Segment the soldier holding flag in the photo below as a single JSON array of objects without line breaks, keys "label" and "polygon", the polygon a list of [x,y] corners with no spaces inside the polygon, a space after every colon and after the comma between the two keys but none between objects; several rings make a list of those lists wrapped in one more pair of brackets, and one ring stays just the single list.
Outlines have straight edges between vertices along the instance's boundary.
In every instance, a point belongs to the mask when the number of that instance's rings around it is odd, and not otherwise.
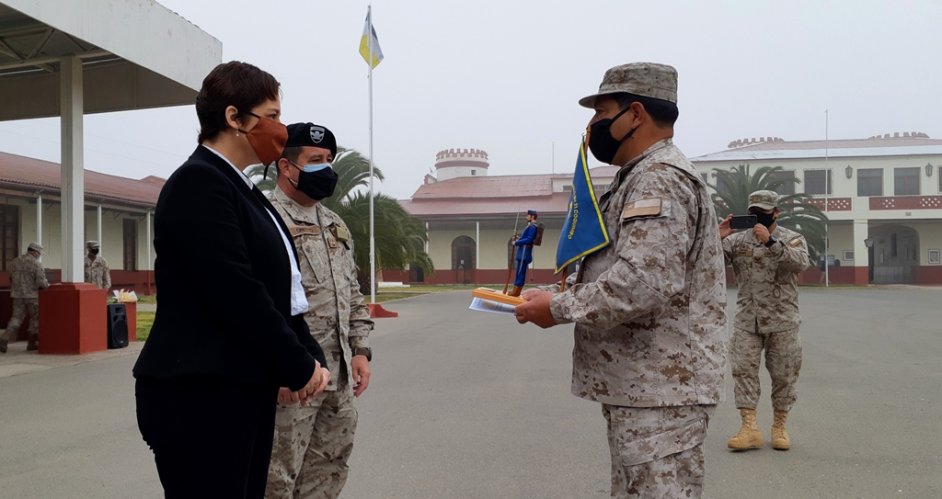
[{"label": "soldier holding flag", "polygon": [[[706,185],[691,163],[672,142],[674,122],[677,118],[677,73],[673,67],[650,63],[632,63],[608,69],[597,93],[580,100],[580,104],[596,111],[589,124],[588,146],[595,157],[604,163],[621,166],[612,183],[599,200],[598,211],[611,240],[583,258],[579,272],[568,279],[565,291],[529,290],[521,296],[527,301],[516,308],[517,320],[547,328],[560,323],[575,323],[572,386],[573,395],[599,402],[608,425],[613,497],[701,497],[704,477],[703,445],[708,424],[719,398],[726,366],[725,269],[716,220]],[[595,214],[579,213],[580,221]],[[560,244],[569,236],[564,230]]]}]

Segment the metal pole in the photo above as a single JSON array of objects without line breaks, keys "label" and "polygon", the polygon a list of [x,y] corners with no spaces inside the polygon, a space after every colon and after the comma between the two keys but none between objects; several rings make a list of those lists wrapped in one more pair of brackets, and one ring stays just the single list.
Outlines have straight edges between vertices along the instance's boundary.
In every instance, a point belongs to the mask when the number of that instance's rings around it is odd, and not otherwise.
[{"label": "metal pole", "polygon": [[829,219],[828,215],[829,209],[829,195],[828,190],[829,186],[828,179],[830,172],[828,168],[829,146],[828,124],[829,114],[827,108],[825,111],[826,122],[825,137],[825,214],[827,218],[825,225],[825,248],[824,263],[825,283],[826,287],[829,287],[829,262],[828,258],[829,252]]},{"label": "metal pole", "polygon": [[373,97],[372,93],[373,57],[372,53],[373,31],[371,12],[371,5],[368,5],[368,22],[369,28],[368,37],[369,59],[369,74],[368,78],[369,84],[369,182],[370,200],[369,205],[370,259],[370,304],[376,303],[375,296],[376,285],[375,280],[376,275],[375,264],[374,212],[374,173],[373,150]]}]

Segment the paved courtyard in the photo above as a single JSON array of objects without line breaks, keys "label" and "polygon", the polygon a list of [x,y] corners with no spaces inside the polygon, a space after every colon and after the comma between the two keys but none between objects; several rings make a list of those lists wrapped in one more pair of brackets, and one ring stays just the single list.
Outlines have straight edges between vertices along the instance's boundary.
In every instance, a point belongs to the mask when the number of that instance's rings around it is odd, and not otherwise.
[{"label": "paved courtyard", "polygon": [[[387,304],[400,318],[380,320],[374,336],[374,381],[358,404],[360,423],[345,498],[607,498],[609,456],[600,406],[569,395],[571,326],[546,330],[518,326],[512,317],[467,311],[468,291],[424,295]],[[706,446],[708,498],[831,498],[942,497],[942,437],[936,425],[942,404],[942,289],[907,287],[802,289],[804,363],[797,405],[789,422],[794,448],[786,453],[765,449],[737,454],[725,451],[725,439],[739,428],[730,383],[710,429]],[[85,356],[38,356],[23,352],[26,343],[17,343],[0,360],[0,498],[88,497],[93,498],[162,497],[151,455],[137,433],[131,371],[139,346]],[[766,433],[771,421],[768,377],[764,376],[760,423]]]}]

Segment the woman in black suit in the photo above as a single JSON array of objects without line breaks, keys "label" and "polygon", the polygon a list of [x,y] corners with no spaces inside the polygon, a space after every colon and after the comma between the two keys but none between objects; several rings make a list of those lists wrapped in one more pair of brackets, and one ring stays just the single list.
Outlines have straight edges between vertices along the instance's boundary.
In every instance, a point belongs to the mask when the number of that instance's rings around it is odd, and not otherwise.
[{"label": "woman in black suit", "polygon": [[155,212],[156,281],[159,301],[153,328],[133,370],[136,381],[137,418],[141,434],[154,453],[158,473],[167,497],[263,498],[272,445],[278,387],[289,387],[303,400],[323,390],[329,378],[325,358],[301,316],[307,307],[298,269],[296,251],[287,230],[271,204],[242,172],[248,165],[272,162],[280,156],[288,133],[280,121],[279,83],[269,74],[247,63],[231,62],[217,66],[204,80],[195,105],[200,124],[199,147],[162,187]]}]

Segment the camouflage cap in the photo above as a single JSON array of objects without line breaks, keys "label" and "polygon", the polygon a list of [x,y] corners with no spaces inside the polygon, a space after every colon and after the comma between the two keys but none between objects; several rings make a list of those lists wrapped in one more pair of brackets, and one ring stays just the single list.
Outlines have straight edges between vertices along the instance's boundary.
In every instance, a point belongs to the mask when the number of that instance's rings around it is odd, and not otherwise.
[{"label": "camouflage cap", "polygon": [[632,63],[616,66],[607,70],[600,85],[598,93],[580,99],[579,104],[588,108],[594,108],[598,96],[622,93],[627,93],[677,103],[677,70],[671,66],[655,63],[642,62],[640,63]]},{"label": "camouflage cap", "polygon": [[44,250],[42,245],[36,242],[30,242],[27,249],[29,251],[36,251],[40,253],[42,253]]},{"label": "camouflage cap", "polygon": [[85,246],[89,249],[96,249],[100,248],[100,245],[98,241],[88,241]]},{"label": "camouflage cap", "polygon": [[750,194],[749,199],[749,204],[748,208],[756,207],[765,210],[772,210],[777,208],[779,195],[775,192],[770,190],[759,190]]}]

